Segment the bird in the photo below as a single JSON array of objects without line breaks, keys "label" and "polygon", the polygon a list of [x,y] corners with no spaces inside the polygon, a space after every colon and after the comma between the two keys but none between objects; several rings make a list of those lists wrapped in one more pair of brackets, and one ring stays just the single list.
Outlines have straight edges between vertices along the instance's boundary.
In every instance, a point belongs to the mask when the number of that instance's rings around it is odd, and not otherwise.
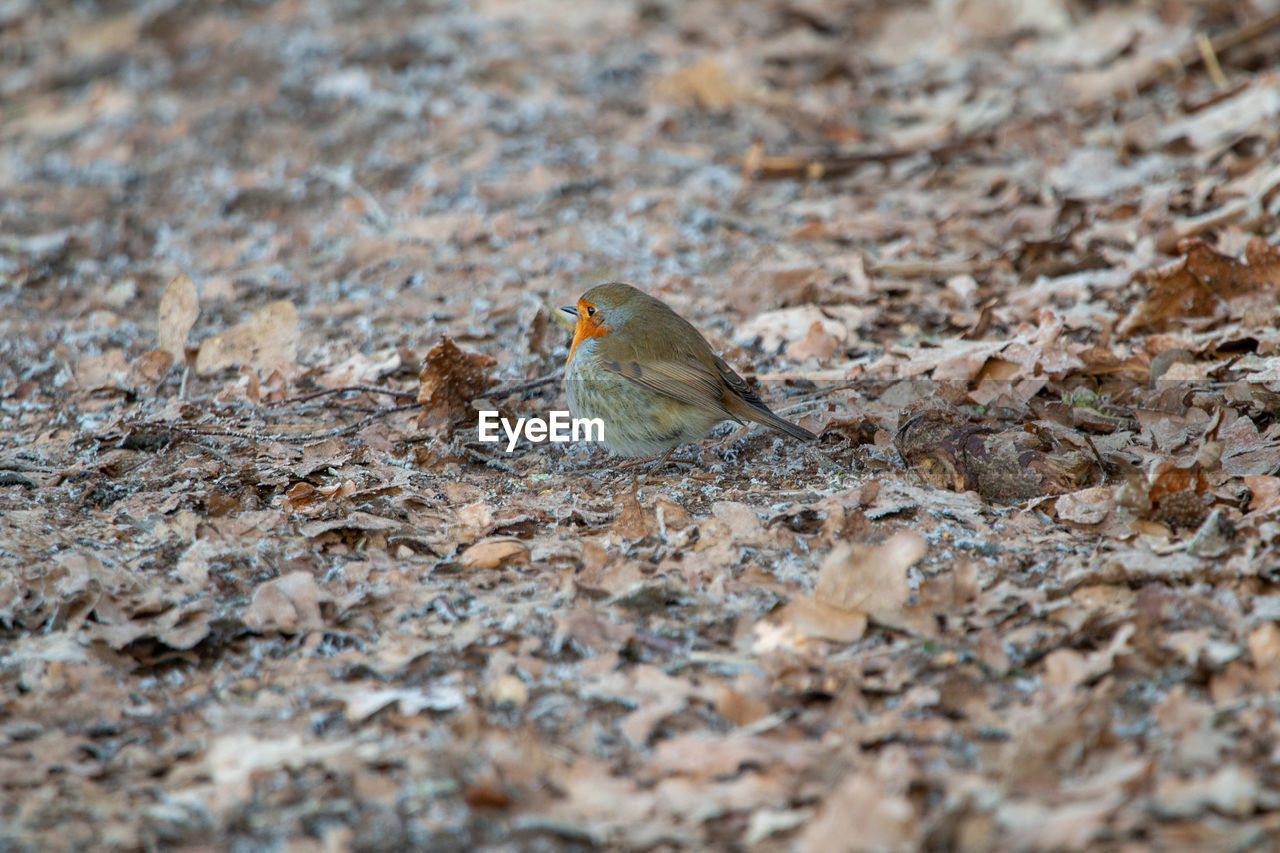
[{"label": "bird", "polygon": [[570,413],[574,418],[599,419],[603,425],[602,443],[613,455],[625,457],[661,456],[660,467],[676,446],[701,439],[723,420],[756,422],[803,441],[816,441],[815,434],[775,414],[752,388],[720,357],[697,329],[660,300],[625,282],[606,282],[590,288],[572,305],[559,309],[577,318],[565,372],[565,387]]}]

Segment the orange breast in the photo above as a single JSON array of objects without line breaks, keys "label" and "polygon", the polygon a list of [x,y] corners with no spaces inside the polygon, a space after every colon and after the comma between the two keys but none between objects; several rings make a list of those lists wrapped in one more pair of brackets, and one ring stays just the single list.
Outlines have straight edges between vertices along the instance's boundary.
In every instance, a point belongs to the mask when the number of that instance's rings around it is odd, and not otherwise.
[{"label": "orange breast", "polygon": [[567,363],[572,361],[574,353],[579,344],[586,339],[605,335],[612,331],[613,327],[587,315],[585,311],[581,311],[578,317],[568,358]]}]

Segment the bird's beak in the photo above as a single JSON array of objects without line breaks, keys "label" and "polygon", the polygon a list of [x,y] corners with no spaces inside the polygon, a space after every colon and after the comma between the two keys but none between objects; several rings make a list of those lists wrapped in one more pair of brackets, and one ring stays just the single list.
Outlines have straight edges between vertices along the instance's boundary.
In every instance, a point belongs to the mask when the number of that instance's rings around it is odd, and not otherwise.
[{"label": "bird's beak", "polygon": [[559,309],[565,312],[576,317],[578,316],[578,312],[576,307],[570,306],[564,306]]}]

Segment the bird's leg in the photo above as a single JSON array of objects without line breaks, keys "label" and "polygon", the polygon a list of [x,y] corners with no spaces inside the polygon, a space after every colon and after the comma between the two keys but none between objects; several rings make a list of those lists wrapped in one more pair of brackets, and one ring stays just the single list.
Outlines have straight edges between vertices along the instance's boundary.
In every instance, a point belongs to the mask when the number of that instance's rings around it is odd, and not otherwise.
[{"label": "bird's leg", "polygon": [[[618,469],[631,469],[631,494],[636,493],[643,484],[670,459],[675,447],[674,445],[653,462],[654,457],[644,457],[630,460],[618,464]],[[653,463],[645,473],[643,477],[637,477],[639,467]]]},{"label": "bird's leg", "polygon": [[653,466],[649,469],[641,480],[643,482],[648,479],[648,477],[656,472],[667,462],[675,448],[674,444],[672,447],[665,452]]}]

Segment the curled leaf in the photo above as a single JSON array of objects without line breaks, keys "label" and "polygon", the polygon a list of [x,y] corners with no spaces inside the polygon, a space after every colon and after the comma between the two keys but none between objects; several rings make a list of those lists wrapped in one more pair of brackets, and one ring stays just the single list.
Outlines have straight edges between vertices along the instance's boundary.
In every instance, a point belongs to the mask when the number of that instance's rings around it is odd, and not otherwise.
[{"label": "curled leaf", "polygon": [[424,407],[418,423],[452,424],[465,419],[470,411],[470,401],[497,382],[488,372],[497,362],[486,354],[466,352],[457,347],[447,335],[441,335],[441,340],[428,351],[419,375],[418,401]]}]

